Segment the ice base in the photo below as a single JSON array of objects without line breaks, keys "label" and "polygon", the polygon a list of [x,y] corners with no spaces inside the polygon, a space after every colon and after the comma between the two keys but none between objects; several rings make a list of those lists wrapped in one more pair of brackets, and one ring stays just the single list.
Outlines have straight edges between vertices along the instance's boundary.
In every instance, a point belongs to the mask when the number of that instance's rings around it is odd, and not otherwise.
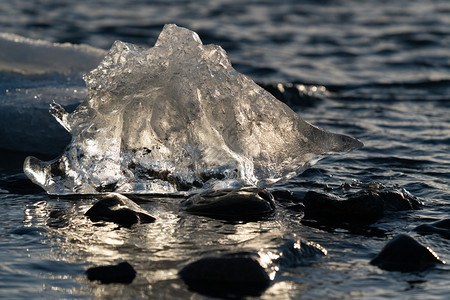
[{"label": "ice base", "polygon": [[195,32],[173,25],[165,25],[154,47],[147,49],[117,41],[98,67],[83,77],[89,90],[87,98],[71,115],[54,102],[49,111],[72,136],[72,142],[60,157],[48,163],[29,156],[24,163],[24,173],[35,183],[41,186],[50,194],[87,194],[107,192],[134,193],[191,193],[210,188],[223,188],[247,186],[263,186],[300,173],[321,158],[332,153],[346,152],[362,146],[361,142],[349,136],[331,133],[316,127],[303,120],[288,107],[247,77],[233,69],[223,48],[213,45],[203,45]]}]

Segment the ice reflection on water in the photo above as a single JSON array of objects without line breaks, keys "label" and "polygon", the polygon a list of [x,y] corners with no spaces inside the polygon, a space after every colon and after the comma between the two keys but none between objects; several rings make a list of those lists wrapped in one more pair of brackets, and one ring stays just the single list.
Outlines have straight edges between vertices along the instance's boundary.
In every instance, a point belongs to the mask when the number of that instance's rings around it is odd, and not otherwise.
[{"label": "ice reflection on water", "polygon": [[[42,196],[47,199],[27,207],[24,225],[47,229],[43,242],[51,248],[44,251],[51,269],[61,261],[70,266],[79,265],[76,272],[69,275],[83,286],[75,285],[70,291],[66,290],[63,294],[87,294],[102,297],[112,296],[119,297],[124,293],[129,297],[147,297],[154,292],[159,294],[163,290],[170,290],[169,295],[185,295],[190,293],[176,274],[186,264],[203,256],[217,254],[226,251],[237,251],[250,248],[256,252],[267,246],[259,236],[275,231],[278,236],[280,225],[279,221],[269,220],[263,222],[233,223],[185,214],[178,209],[177,202],[181,199],[156,199],[140,202],[141,207],[149,211],[156,219],[155,223],[138,225],[129,229],[110,223],[92,223],[84,214],[95,200],[87,197],[83,199],[59,199]],[[128,261],[136,270],[138,274],[131,289],[124,289],[119,285],[102,285],[87,280],[83,271],[92,266],[116,264],[122,261]],[[62,220],[55,220],[55,215]],[[57,215],[56,211],[65,213]],[[129,294],[132,289],[133,295]]]},{"label": "ice reflection on water", "polygon": [[[138,225],[128,229],[109,223],[92,223],[84,214],[96,200],[88,197],[75,199],[54,198],[42,194],[31,197],[25,196],[20,204],[10,205],[10,213],[15,210],[17,215],[21,215],[23,228],[29,230],[28,234],[11,236],[15,243],[27,248],[27,266],[6,262],[0,272],[14,274],[18,269],[28,280],[22,284],[19,275],[10,275],[19,287],[27,286],[30,291],[39,291],[46,297],[70,295],[106,298],[134,298],[163,297],[170,295],[176,298],[203,297],[189,291],[176,273],[188,263],[202,257],[221,253],[248,250],[268,254],[267,249],[276,246],[272,238],[294,233],[300,238],[319,243],[329,251],[327,256],[309,262],[299,267],[279,270],[276,275],[273,283],[263,295],[263,299],[275,298],[284,299],[299,297],[356,297],[369,294],[382,297],[389,291],[402,289],[411,294],[430,286],[437,287],[433,283],[446,274],[446,268],[425,274],[408,276],[391,274],[367,263],[385,243],[385,238],[368,238],[337,230],[332,234],[310,227],[306,227],[300,223],[301,213],[287,210],[280,203],[274,216],[261,222],[233,223],[203,217],[188,215],[181,211],[178,204],[181,198],[141,199],[136,201],[156,219],[155,223]],[[138,275],[131,285],[102,285],[97,282],[89,282],[84,273],[87,268],[99,265],[115,264],[127,260],[136,270]],[[404,225],[392,230],[392,216],[379,222],[378,227],[390,230],[390,235],[410,229],[417,223],[417,218],[429,217],[431,212],[419,211],[396,215],[394,219]],[[439,237],[425,237],[419,240],[437,251],[443,260],[449,260]],[[423,283],[410,285],[407,281],[419,281]],[[7,247],[14,248],[10,242]],[[7,197],[2,200],[7,203]],[[11,221],[15,218],[8,216]]]}]

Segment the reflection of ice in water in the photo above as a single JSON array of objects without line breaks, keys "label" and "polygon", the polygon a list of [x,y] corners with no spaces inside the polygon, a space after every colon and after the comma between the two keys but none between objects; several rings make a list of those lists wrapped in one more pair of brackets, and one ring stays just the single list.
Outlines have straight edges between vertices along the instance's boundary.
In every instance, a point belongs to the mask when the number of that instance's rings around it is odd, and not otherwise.
[{"label": "reflection of ice in water", "polygon": [[[152,198],[151,201],[140,200],[140,206],[156,217],[156,222],[149,224],[141,224],[128,229],[109,222],[94,224],[84,214],[96,199],[85,197],[77,197],[78,201],[62,198],[46,198],[44,194],[42,204],[30,206],[29,215],[33,216],[34,224],[37,228],[45,228],[43,248],[31,259],[38,261],[45,259],[44,264],[51,262],[49,269],[49,276],[56,276],[51,285],[60,288],[59,293],[75,295],[82,297],[88,294],[104,298],[153,298],[163,291],[165,295],[177,295],[181,298],[188,298],[191,294],[178,276],[178,271],[190,262],[204,256],[219,255],[225,252],[256,251],[267,246],[267,239],[257,239],[261,233],[275,231],[274,235],[283,234],[284,227],[279,221],[253,222],[235,224],[212,219],[189,215],[179,211],[178,199],[170,198]],[[105,265],[114,265],[124,261],[129,262],[139,273],[131,285],[104,285],[88,281],[83,271],[91,267]],[[61,216],[54,211],[63,211],[62,218],[68,222],[54,227],[45,224]],[[64,279],[56,277],[59,271],[56,264],[65,267],[61,273]],[[39,276],[43,276],[40,270]]]},{"label": "reflection of ice in water", "polygon": [[52,194],[91,193],[110,191],[134,193],[170,193],[216,187],[233,187],[245,185],[262,185],[294,176],[327,154],[348,151],[363,146],[360,142],[353,138],[324,131],[305,122],[294,112],[248,78],[233,69],[223,49],[213,45],[203,45],[196,33],[173,25],[166,25],[153,48],[143,49],[131,44],[116,42],[108,54],[96,69],[87,74],[84,79],[89,90],[88,98],[71,114],[67,114],[62,107],[53,104],[50,111],[72,135],[72,142],[60,158],[50,162],[42,162],[32,157],[25,159],[24,170],[29,178]]}]

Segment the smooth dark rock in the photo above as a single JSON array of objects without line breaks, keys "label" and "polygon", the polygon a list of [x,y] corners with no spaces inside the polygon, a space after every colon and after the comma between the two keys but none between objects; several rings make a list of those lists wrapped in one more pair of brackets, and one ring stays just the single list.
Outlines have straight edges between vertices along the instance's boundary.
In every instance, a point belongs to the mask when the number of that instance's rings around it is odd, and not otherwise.
[{"label": "smooth dark rock", "polygon": [[410,236],[404,234],[400,234],[387,243],[377,256],[373,259],[372,259],[370,263],[388,271],[395,271],[406,272],[423,271],[438,264],[445,264],[432,250],[422,245]]},{"label": "smooth dark rock", "polygon": [[335,222],[352,222],[365,224],[369,224],[374,222],[383,216],[384,210],[384,205],[382,200],[378,197],[353,197],[346,200],[343,199],[331,194],[319,193],[310,190],[305,196],[304,200],[305,208],[304,210],[306,219],[314,219],[332,223]]},{"label": "smooth dark rock", "polygon": [[304,196],[305,211],[305,219],[309,219],[318,220],[327,223],[338,223],[345,222],[349,223],[370,224],[375,222],[382,217],[387,211],[399,211],[419,209],[422,204],[418,199],[404,189],[402,190],[364,190],[348,195],[344,198],[328,193],[321,193],[310,191]]},{"label": "smooth dark rock", "polygon": [[349,233],[363,236],[368,237],[377,237],[382,238],[386,237],[387,231],[370,225],[372,224],[348,223],[343,222],[339,223],[328,223],[321,221],[309,219],[302,219],[301,222],[304,225],[322,230],[331,233],[335,233],[337,229],[344,230]]},{"label": "smooth dark rock", "polygon": [[209,257],[203,258],[185,266],[179,273],[180,277],[188,286],[192,290],[209,296],[220,297],[232,297],[259,296],[269,287],[271,280],[266,272],[256,259],[254,255],[247,253],[238,253],[234,254],[229,254],[218,257]]},{"label": "smooth dark rock", "polygon": [[310,262],[310,260],[318,256],[322,256],[327,255],[327,250],[318,244],[317,243],[301,240],[287,240],[280,246],[275,249],[271,249],[272,253],[279,253],[279,258],[275,259],[274,263],[281,267],[290,268],[305,264]]},{"label": "smooth dark rock", "polygon": [[114,193],[106,195],[89,209],[84,215],[88,216],[92,222],[104,221],[113,222],[129,229],[132,225],[140,223],[150,223],[156,220],[134,202],[122,195]]},{"label": "smooth dark rock", "polygon": [[421,234],[431,234],[435,233],[438,234],[447,239],[450,239],[450,219],[445,219],[429,224],[425,224],[417,226],[414,230],[415,231]]},{"label": "smooth dark rock", "polygon": [[66,210],[55,209],[50,212],[48,217],[47,224],[49,227],[58,228],[63,228],[69,225],[69,222],[70,212]]},{"label": "smooth dark rock", "polygon": [[327,255],[327,251],[323,247],[318,244],[311,242],[288,237],[282,237],[276,236],[268,239],[264,237],[262,240],[254,241],[257,244],[250,244],[251,249],[245,248],[246,251],[231,253],[219,256],[202,258],[184,267],[178,274],[191,290],[210,296],[225,298],[239,298],[247,296],[259,296],[270,286],[271,280],[266,270],[271,272],[285,268],[292,268],[308,264],[316,257]]},{"label": "smooth dark rock", "polygon": [[415,210],[420,209],[423,204],[419,199],[404,189],[399,190],[395,189],[389,190],[383,190],[378,193],[380,198],[384,201],[385,209],[387,211],[396,211]]},{"label": "smooth dark rock", "polygon": [[289,205],[290,206],[285,206],[286,209],[297,212],[304,212],[305,206],[304,204],[300,203],[299,204]]},{"label": "smooth dark rock", "polygon": [[109,266],[101,266],[97,267],[89,268],[86,272],[88,279],[92,281],[97,280],[104,284],[115,283],[123,283],[128,284],[132,282],[136,276],[136,272],[132,266],[127,262],[122,262],[117,265]]},{"label": "smooth dark rock", "polygon": [[192,196],[181,203],[186,211],[192,214],[200,215],[225,220],[244,220],[242,221],[258,220],[263,218],[271,213],[275,210],[275,205],[273,197],[268,190],[261,188],[241,188],[237,189],[232,189],[214,190],[208,191]]},{"label": "smooth dark rock", "polygon": [[297,203],[301,202],[302,199],[297,196],[297,195],[290,191],[282,190],[276,190],[271,192],[276,201],[285,202]]}]

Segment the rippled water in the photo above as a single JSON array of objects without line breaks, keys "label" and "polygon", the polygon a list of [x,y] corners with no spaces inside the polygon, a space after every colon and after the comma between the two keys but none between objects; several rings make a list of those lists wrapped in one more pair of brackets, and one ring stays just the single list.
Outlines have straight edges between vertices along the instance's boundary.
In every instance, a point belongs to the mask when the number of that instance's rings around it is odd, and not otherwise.
[{"label": "rippled water", "polygon": [[[303,102],[290,104],[304,119],[328,130],[353,135],[364,142],[365,148],[342,156],[328,157],[301,175],[271,189],[294,191],[300,198],[306,191],[337,187],[346,182],[378,182],[386,186],[401,186],[422,199],[426,205],[422,210],[389,214],[372,226],[381,234],[370,236],[351,233],[345,228],[317,229],[300,224],[302,213],[286,209],[281,202],[276,213],[270,220],[235,224],[186,214],[177,207],[178,199],[147,199],[138,201],[158,221],[129,229],[94,225],[82,215],[95,199],[51,198],[29,183],[22,173],[21,166],[26,153],[2,150],[0,169],[0,298],[204,298],[188,290],[177,276],[178,270],[194,259],[223,250],[264,247],[268,238],[288,233],[319,243],[328,250],[328,255],[305,266],[287,269],[277,275],[272,285],[261,298],[418,298],[444,298],[449,292],[449,267],[445,266],[418,273],[387,272],[368,264],[391,237],[399,233],[409,233],[436,252],[443,260],[450,261],[449,241],[437,235],[421,236],[409,231],[418,225],[450,216],[450,53],[450,5],[445,1],[258,1],[163,1],[149,4],[145,1],[22,1],[3,3],[0,13],[0,31],[57,42],[85,43],[105,50],[117,39],[152,46],[164,23],[175,23],[197,31],[204,42],[222,45],[228,53],[235,68],[262,83],[294,82],[303,85]],[[0,76],[0,99],[4,101],[62,96],[67,88],[67,102],[81,99],[85,92],[80,82],[64,75],[29,75],[1,71]],[[138,275],[131,285],[102,285],[87,280],[84,270],[95,265],[114,264],[125,259],[136,268]],[[20,128],[8,128],[9,123],[0,121],[3,132],[10,130],[20,140]]]}]

